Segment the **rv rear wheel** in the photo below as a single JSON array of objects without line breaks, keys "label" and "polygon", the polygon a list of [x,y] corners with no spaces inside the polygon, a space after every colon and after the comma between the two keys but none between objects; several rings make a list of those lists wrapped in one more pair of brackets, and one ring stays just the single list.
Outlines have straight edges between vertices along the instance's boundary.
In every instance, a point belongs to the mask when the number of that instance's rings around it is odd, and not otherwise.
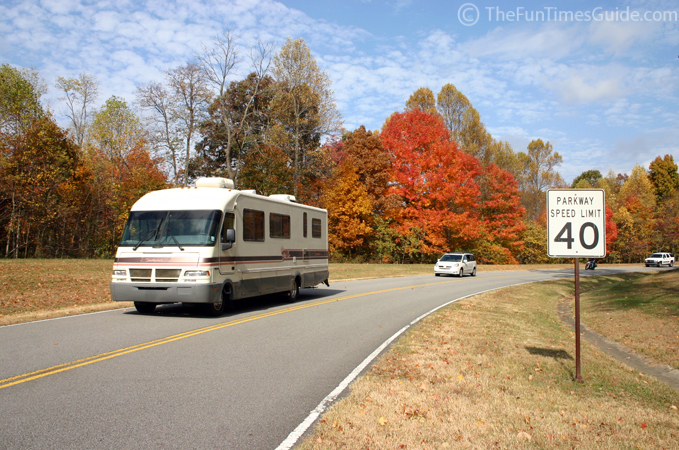
[{"label": "rv rear wheel", "polygon": [[140,302],[134,301],[134,305],[137,311],[141,314],[149,314],[153,313],[156,307],[155,303],[144,302]]},{"label": "rv rear wheel", "polygon": [[299,292],[299,283],[297,278],[296,278],[292,281],[290,290],[288,293],[288,300],[292,302],[297,300]]}]

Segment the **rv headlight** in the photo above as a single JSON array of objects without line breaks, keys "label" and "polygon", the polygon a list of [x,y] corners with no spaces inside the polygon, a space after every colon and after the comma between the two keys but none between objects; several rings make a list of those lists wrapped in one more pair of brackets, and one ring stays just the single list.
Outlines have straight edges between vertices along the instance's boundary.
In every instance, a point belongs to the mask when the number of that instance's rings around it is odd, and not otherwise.
[{"label": "rv headlight", "polygon": [[189,282],[210,282],[210,272],[205,270],[189,270],[184,272],[184,280],[182,281]]},{"label": "rv headlight", "polygon": [[112,272],[112,282],[122,282],[127,281],[127,271],[124,269],[114,269]]},{"label": "rv headlight", "polygon": [[185,271],[184,276],[185,277],[207,277],[211,276],[209,271],[199,270],[188,270],[190,271]]}]

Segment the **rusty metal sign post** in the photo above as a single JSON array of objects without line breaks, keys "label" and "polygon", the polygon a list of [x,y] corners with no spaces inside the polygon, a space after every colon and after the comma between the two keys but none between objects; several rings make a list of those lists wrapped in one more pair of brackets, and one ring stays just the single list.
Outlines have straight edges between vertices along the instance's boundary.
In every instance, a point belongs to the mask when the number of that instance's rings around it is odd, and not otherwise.
[{"label": "rusty metal sign post", "polygon": [[573,381],[583,382],[581,374],[581,349],[580,340],[581,336],[580,325],[580,288],[579,265],[579,258],[574,258],[575,298],[575,341],[576,351],[575,349],[576,357],[576,374]]},{"label": "rusty metal sign post", "polygon": [[575,302],[575,332],[576,374],[573,381],[582,382],[581,370],[580,291],[580,279],[579,258],[604,258],[606,253],[605,192],[600,189],[554,189],[547,192],[547,229],[548,253],[549,257],[566,258],[574,258]]}]

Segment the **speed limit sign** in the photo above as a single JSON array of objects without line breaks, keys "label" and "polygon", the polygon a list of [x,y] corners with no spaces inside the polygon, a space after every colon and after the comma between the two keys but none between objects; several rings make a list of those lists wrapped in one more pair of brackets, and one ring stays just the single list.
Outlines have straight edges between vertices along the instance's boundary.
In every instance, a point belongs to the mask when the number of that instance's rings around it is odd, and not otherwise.
[{"label": "speed limit sign", "polygon": [[593,258],[603,258],[606,254],[605,194],[602,189],[555,189],[547,191],[547,222],[548,256],[552,257]]}]

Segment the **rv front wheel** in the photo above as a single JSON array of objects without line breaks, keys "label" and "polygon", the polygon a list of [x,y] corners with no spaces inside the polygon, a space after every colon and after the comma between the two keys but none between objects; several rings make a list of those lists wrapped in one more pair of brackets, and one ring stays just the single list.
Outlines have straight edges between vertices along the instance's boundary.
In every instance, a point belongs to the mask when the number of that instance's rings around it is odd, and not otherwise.
[{"label": "rv front wheel", "polygon": [[219,303],[210,303],[204,304],[204,310],[206,314],[213,317],[217,317],[221,315],[225,312],[225,306],[226,302],[222,299]]},{"label": "rv front wheel", "polygon": [[141,314],[149,314],[153,313],[156,307],[156,304],[152,303],[144,302],[136,302],[135,300],[134,305],[137,311]]},{"label": "rv front wheel", "polygon": [[223,314],[228,310],[233,309],[233,304],[231,287],[227,283],[222,290],[222,294],[220,298],[220,302],[216,303],[209,303],[204,305],[204,310],[207,315],[215,317],[221,316]]}]

